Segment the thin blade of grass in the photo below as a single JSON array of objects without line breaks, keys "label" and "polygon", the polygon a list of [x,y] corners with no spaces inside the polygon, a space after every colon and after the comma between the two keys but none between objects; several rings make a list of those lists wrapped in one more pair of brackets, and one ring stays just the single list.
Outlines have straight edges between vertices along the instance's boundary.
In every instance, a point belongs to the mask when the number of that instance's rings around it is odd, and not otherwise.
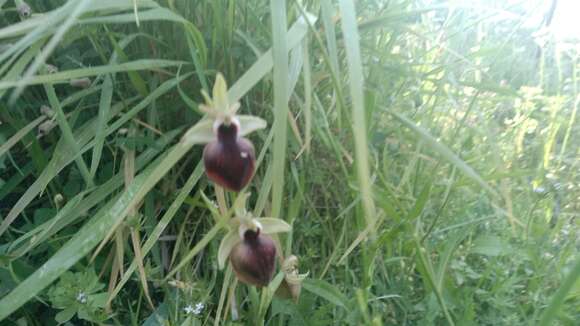
[{"label": "thin blade of grass", "polygon": [[104,79],[100,98],[98,116],[95,138],[95,145],[93,148],[92,159],[90,173],[91,178],[95,177],[102,154],[105,137],[106,126],[109,119],[112,99],[113,91],[113,82],[111,76],[107,75]]},{"label": "thin blade of grass", "polygon": [[335,28],[334,24],[332,20],[335,12],[330,0],[321,0],[321,13],[327,45],[331,66],[337,76],[340,75],[337,46],[336,41],[336,37]]},{"label": "thin blade of grass", "polygon": [[[203,164],[200,162],[176,197],[142,246],[142,257],[145,257],[153,247],[163,232],[169,224],[183,203],[187,196],[200,179],[204,171]],[[113,300],[130,278],[137,267],[137,263],[134,259],[131,264],[127,269],[122,278],[111,293],[108,300],[109,304]]]},{"label": "thin blade of grass", "polygon": [[545,326],[554,325],[553,321],[556,318],[559,311],[562,307],[564,303],[569,292],[573,290],[574,286],[580,278],[580,258],[577,258],[574,267],[570,271],[562,283],[557,291],[552,297],[548,306],[544,311],[537,325],[540,326]]},{"label": "thin blade of grass", "polygon": [[487,184],[475,170],[443,144],[439,142],[424,129],[417,125],[412,121],[396,112],[389,110],[385,110],[404,125],[413,131],[430,146],[430,148],[439,154],[445,159],[455,166],[467,176],[473,180],[492,195],[496,197],[498,196],[497,192]]},{"label": "thin blade of grass", "polygon": [[[0,226],[0,235],[5,232],[8,227],[14,220],[34,198],[34,197],[40,193],[57,174],[75,159],[75,158],[62,143],[59,143],[49,165],[15,204],[10,211]],[[150,105],[149,104],[172,89],[181,81],[192,74],[187,74],[180,77],[166,81],[161,85],[147,97],[113,123],[107,130],[106,136],[113,133],[130,120],[138,113]],[[79,129],[81,131],[75,137],[82,149],[78,155],[80,155],[94,146],[94,142],[89,143],[90,139],[95,133],[95,129],[96,120],[92,120]],[[125,104],[129,105],[136,99],[128,99],[124,103],[120,103],[113,108],[114,115],[118,114]]]},{"label": "thin blade of grass", "polygon": [[449,325],[454,326],[455,324],[449,312],[442,293],[436,282],[436,275],[433,268],[431,261],[425,253],[426,249],[421,246],[419,237],[415,235],[415,241],[417,253],[418,261],[422,266],[422,270],[424,271],[425,280],[431,287],[434,292],[438,302],[446,318]]},{"label": "thin blade of grass", "polygon": [[214,320],[214,326],[216,326],[220,325],[221,317],[221,312],[224,306],[226,295],[227,297],[227,291],[230,286],[232,275],[232,270],[230,266],[228,264],[224,278],[224,280],[222,283],[222,289],[220,293],[220,296],[216,313],[216,316]]},{"label": "thin blade of grass", "polygon": [[[87,223],[55,254],[41,267],[37,270],[8,294],[0,300],[0,322],[36,295],[87,254],[104,239],[109,238],[128,214],[175,164],[192,146],[199,142],[195,132],[197,125],[188,130],[189,137],[182,140],[168,151],[167,155],[160,159],[141,174],[135,178],[129,187],[115,203],[112,208],[103,215],[93,217],[91,221]],[[216,225],[214,233],[210,239],[215,235],[222,225]]]},{"label": "thin blade of grass", "polygon": [[[273,60],[272,51],[271,49],[266,52],[232,85],[228,91],[228,97],[231,104],[237,101],[262,79],[273,67]],[[306,14],[307,18],[301,17],[297,19],[297,20],[287,32],[287,42],[286,49],[293,49],[296,45],[300,43],[305,36],[308,30],[308,22],[305,20],[308,19],[312,25],[316,21],[316,17],[307,13]]]},{"label": "thin blade of grass", "polygon": [[22,128],[0,146],[0,158],[10,150],[10,148],[16,144],[32,130],[33,130],[41,123],[46,120],[46,116],[43,115],[34,120],[23,128]]},{"label": "thin blade of grass", "polygon": [[79,0],[74,2],[70,0],[67,4],[71,3],[71,4],[75,3],[77,5],[71,8],[64,21],[60,23],[58,28],[50,40],[42,50],[35,58],[31,65],[28,68],[19,81],[14,91],[11,96],[11,102],[13,103],[17,99],[28,84],[28,80],[32,77],[46,60],[53,52],[64,37],[66,33],[73,25],[76,21],[85,11],[92,1],[90,0]]},{"label": "thin blade of grass", "polygon": [[[71,79],[75,79],[113,73],[138,70],[152,70],[186,64],[188,62],[170,60],[152,59],[142,59],[125,63],[106,65],[94,67],[69,70],[46,75],[39,75],[28,78],[26,82],[26,86],[50,83],[54,84],[63,83],[68,83]],[[13,81],[0,81],[0,90],[13,88],[19,86],[21,82],[12,80]]]},{"label": "thin blade of grass", "polygon": [[275,129],[273,148],[273,159],[272,213],[273,217],[280,217],[282,205],[284,184],[284,175],[286,155],[287,137],[288,95],[288,50],[286,41],[287,37],[286,23],[286,4],[285,0],[271,0],[270,5],[272,20],[273,59],[274,89],[274,122],[272,127]]},{"label": "thin blade of grass", "polygon": [[201,84],[203,89],[210,95],[210,91],[207,80],[205,76],[203,67],[202,62],[205,62],[205,58],[207,50],[203,37],[200,31],[192,24],[185,24],[186,36],[186,40],[188,45],[189,51],[191,57],[199,80]]},{"label": "thin blade of grass", "polygon": [[340,6],[342,17],[342,29],[344,37],[347,58],[349,77],[349,86],[352,103],[352,112],[353,128],[357,174],[363,204],[364,214],[367,226],[371,226],[371,235],[374,235],[375,231],[372,227],[376,222],[375,209],[372,193],[368,157],[369,157],[366,133],[364,98],[363,88],[364,82],[360,52],[359,37],[356,19],[356,11],[352,0],[340,0]]},{"label": "thin blade of grass", "polygon": [[72,130],[63,111],[52,84],[45,84],[44,87],[51,107],[55,112],[57,121],[66,145],[70,147],[72,155],[76,157],[75,161],[88,187],[90,187],[94,185],[93,179],[85,162],[81,155],[79,155],[81,149],[74,137],[73,131]]},{"label": "thin blade of grass", "polygon": [[[143,11],[139,14],[140,21],[150,21],[163,20],[176,22],[181,23],[188,23],[188,21],[181,16],[175,13],[168,9],[164,8],[155,8]],[[78,25],[97,24],[108,24],[112,23],[114,24],[131,23],[135,23],[135,15],[132,13],[126,13],[120,14],[106,16],[87,18],[79,20]]]},{"label": "thin blade of grass", "polygon": [[[16,258],[25,254],[68,225],[73,223],[84,214],[103,201],[117,190],[123,183],[122,173],[118,173],[85,197],[83,201],[70,210],[70,214],[68,214],[69,210],[65,210],[66,206],[57,213],[54,218],[40,225],[12,242],[8,252],[12,257]],[[150,148],[143,152],[136,160],[136,171],[140,171],[155,158],[155,156],[175,138],[180,130],[180,129],[168,132]],[[93,215],[100,215],[105,210],[111,208],[106,205],[101,208]],[[76,199],[72,198],[67,204],[68,205]],[[20,242],[24,245],[19,246]]]},{"label": "thin blade of grass", "polygon": [[186,255],[175,268],[168,273],[164,279],[164,281],[168,281],[172,277],[188,263],[202,250],[203,250],[212,239],[215,238],[220,230],[225,227],[226,223],[225,219],[222,219],[209,230],[204,236]]},{"label": "thin blade of grass", "polygon": [[[67,5],[74,4],[74,1],[68,1],[65,5],[51,11],[43,13],[42,15],[34,15],[28,19],[22,21],[18,23],[10,25],[0,29],[0,39],[16,37],[20,35],[27,34],[36,27],[41,26],[41,30],[45,30],[50,26],[55,25],[59,23],[59,19],[67,15],[68,13]],[[120,11],[132,8],[132,0],[101,0],[97,1],[90,1],[89,5],[85,12],[114,11]],[[149,0],[139,0],[139,8],[145,8],[158,7],[159,5],[155,1]]]},{"label": "thin blade of grass", "polygon": [[303,107],[305,125],[304,126],[305,132],[304,130],[305,138],[304,148],[308,154],[309,153],[311,144],[312,136],[312,82],[310,60],[309,45],[309,41],[307,36],[303,43],[304,58],[303,73],[304,95],[304,109]]}]

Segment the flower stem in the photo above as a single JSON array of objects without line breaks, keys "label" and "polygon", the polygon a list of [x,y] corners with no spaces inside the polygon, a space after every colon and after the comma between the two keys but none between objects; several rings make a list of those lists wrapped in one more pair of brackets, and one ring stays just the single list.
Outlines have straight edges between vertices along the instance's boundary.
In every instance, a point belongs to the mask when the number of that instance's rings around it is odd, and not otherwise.
[{"label": "flower stem", "polygon": [[224,188],[216,184],[214,184],[215,189],[215,193],[217,198],[218,205],[220,213],[222,216],[226,216],[228,209],[227,207],[225,193]]}]

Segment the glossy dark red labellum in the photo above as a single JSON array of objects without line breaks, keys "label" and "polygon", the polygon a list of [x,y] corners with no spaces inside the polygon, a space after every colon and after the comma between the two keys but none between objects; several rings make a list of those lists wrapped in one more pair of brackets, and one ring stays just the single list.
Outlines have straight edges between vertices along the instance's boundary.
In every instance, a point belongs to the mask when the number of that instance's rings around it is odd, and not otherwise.
[{"label": "glossy dark red labellum", "polygon": [[251,142],[247,139],[242,137],[238,137],[237,127],[234,123],[227,126],[222,124],[218,127],[217,134],[217,139],[207,144],[204,149],[203,155],[206,172],[209,179],[219,185],[229,190],[238,192],[244,188],[249,182],[253,176],[255,165],[255,151]]},{"label": "glossy dark red labellum", "polygon": [[276,247],[274,242],[270,236],[249,230],[245,232],[244,240],[237,244],[232,250],[230,254],[230,259],[234,271],[238,279],[244,283],[260,287],[267,286],[272,279],[275,271],[276,251]]}]

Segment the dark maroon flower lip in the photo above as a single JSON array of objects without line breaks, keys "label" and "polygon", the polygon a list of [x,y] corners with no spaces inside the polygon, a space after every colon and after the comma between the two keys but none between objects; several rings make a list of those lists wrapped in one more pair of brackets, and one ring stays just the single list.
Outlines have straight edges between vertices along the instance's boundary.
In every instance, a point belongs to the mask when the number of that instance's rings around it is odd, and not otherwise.
[{"label": "dark maroon flower lip", "polygon": [[215,183],[229,190],[239,192],[248,184],[254,175],[255,163],[255,151],[252,143],[247,139],[242,137],[238,137],[238,132],[239,126],[234,123],[227,124],[223,123],[216,126],[216,139],[205,146],[203,154],[205,168],[209,179]]},{"label": "dark maroon flower lip", "polygon": [[232,250],[230,254],[230,259],[234,271],[239,280],[245,283],[259,287],[267,286],[272,279],[275,271],[276,251],[276,247],[274,242],[270,236],[260,233],[258,228],[258,231],[247,230],[244,235],[244,240],[237,244]]}]

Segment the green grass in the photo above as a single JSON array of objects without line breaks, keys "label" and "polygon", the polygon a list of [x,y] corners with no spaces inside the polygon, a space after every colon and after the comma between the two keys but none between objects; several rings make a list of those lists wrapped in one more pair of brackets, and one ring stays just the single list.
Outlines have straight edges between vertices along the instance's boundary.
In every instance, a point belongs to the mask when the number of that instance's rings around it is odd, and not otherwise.
[{"label": "green grass", "polygon": [[[170,0],[28,1],[34,15],[20,18],[16,9],[23,1],[0,1],[0,325],[53,325],[70,320],[71,324],[160,325],[576,325],[580,317],[579,199],[580,195],[579,62],[579,40],[562,40],[541,32],[551,8],[546,1],[392,1]],[[248,210],[258,217],[277,217],[292,225],[292,231],[275,236],[282,256],[298,255],[300,273],[307,273],[297,303],[273,295],[284,278],[279,261],[274,281],[261,290],[238,282],[230,266],[218,268],[218,250],[239,195],[211,185],[201,165],[202,144],[211,139],[211,122],[203,119],[201,89],[210,93],[218,71],[226,77],[229,102],[240,101],[243,129],[256,147],[257,173],[248,187]],[[76,87],[71,80],[90,78],[86,88]],[[55,115],[44,115],[39,109],[49,105]]]}]

